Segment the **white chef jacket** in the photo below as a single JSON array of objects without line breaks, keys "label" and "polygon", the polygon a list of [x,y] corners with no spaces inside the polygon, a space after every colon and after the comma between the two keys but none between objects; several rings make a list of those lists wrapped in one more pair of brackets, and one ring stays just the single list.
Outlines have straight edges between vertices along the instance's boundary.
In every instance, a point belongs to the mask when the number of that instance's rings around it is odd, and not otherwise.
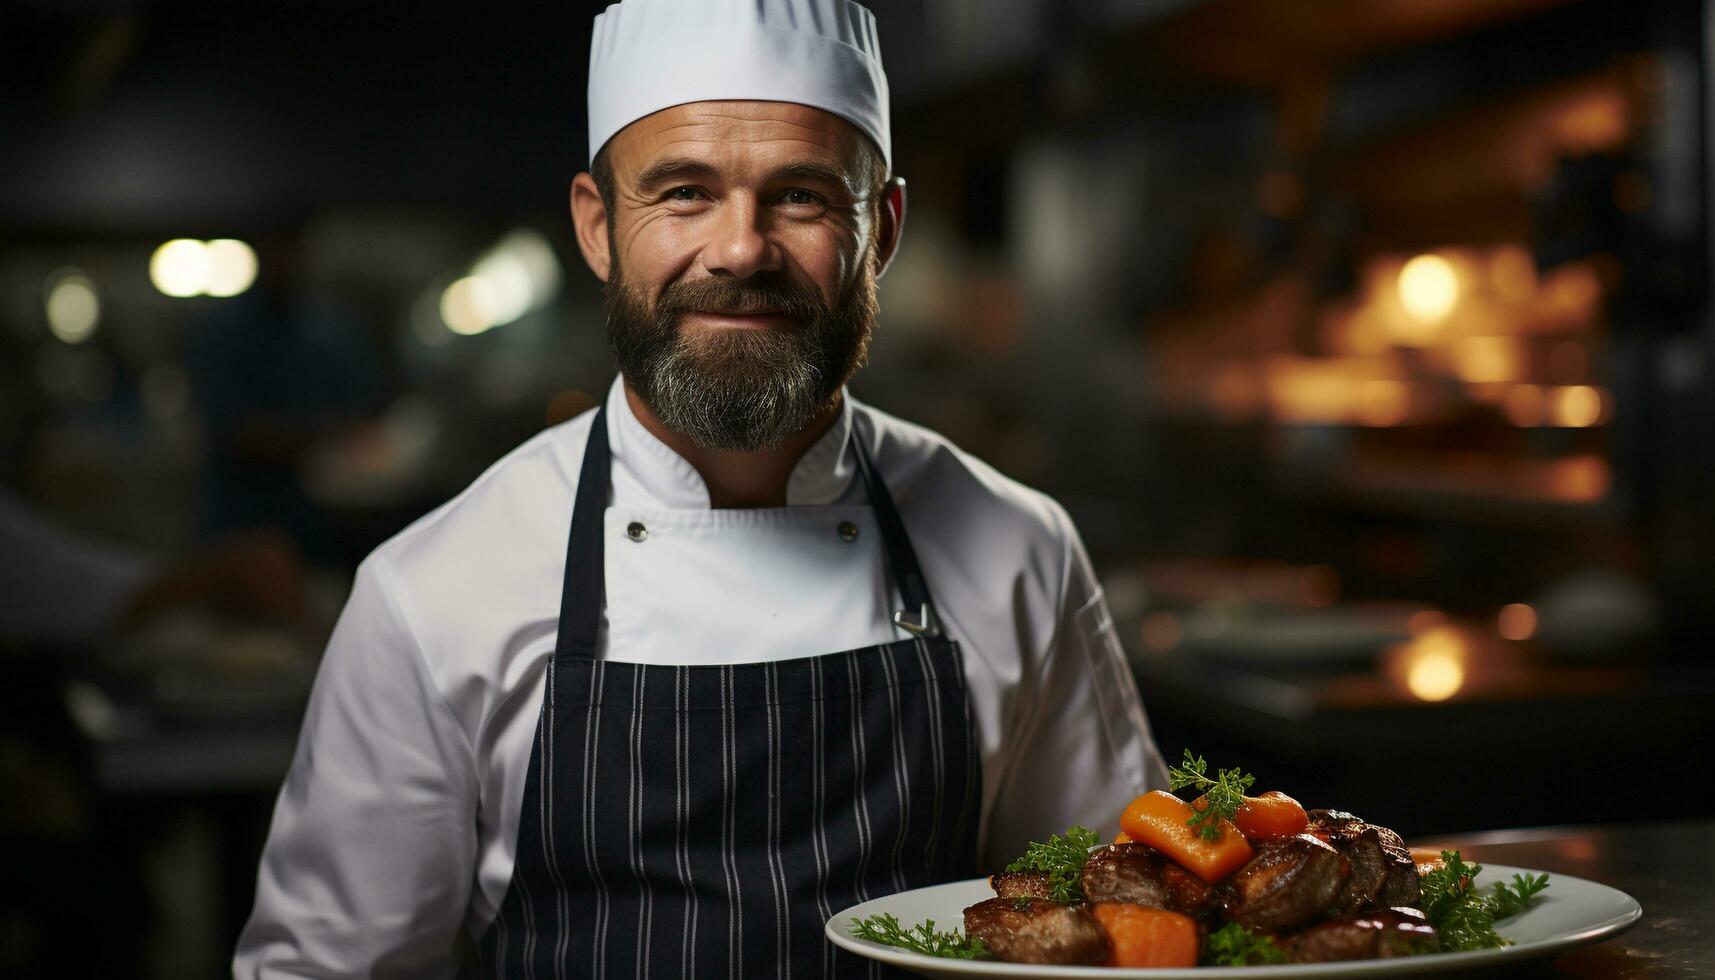
[{"label": "white chef jacket", "polygon": [[[599,657],[661,665],[753,663],[855,649],[908,637],[891,620],[899,604],[850,441],[862,438],[899,508],[946,633],[960,643],[981,753],[983,790],[978,853],[986,868],[998,870],[1033,840],[1081,823],[1112,833],[1123,805],[1140,792],[1166,786],[1166,777],[1087,553],[1063,508],[924,430],[846,397],[834,425],[803,456],[788,480],[786,508],[714,509],[697,470],[640,425],[616,380],[607,398],[613,488],[605,519],[606,604]],[[324,657],[263,855],[254,911],[240,941],[233,969],[240,978],[317,976],[446,977],[455,973],[455,933],[479,937],[496,914],[511,879],[523,789],[557,627],[568,533],[592,411],[538,435],[506,456],[458,496],[381,546],[364,561]]]}]

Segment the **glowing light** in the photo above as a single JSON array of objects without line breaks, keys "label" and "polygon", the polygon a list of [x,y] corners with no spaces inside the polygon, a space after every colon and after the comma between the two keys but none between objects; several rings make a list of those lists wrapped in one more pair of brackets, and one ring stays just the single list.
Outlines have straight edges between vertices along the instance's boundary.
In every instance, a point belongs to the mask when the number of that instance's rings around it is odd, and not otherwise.
[{"label": "glowing light", "polygon": [[1453,265],[1445,258],[1431,253],[1415,257],[1406,263],[1399,274],[1398,291],[1401,303],[1408,314],[1421,321],[1433,322],[1442,320],[1451,313],[1459,300],[1459,280]]},{"label": "glowing light", "polygon": [[216,239],[205,243],[208,266],[207,278],[203,289],[209,296],[226,297],[238,295],[249,289],[255,280],[257,272],[257,258],[252,248],[244,242],[234,239]]},{"label": "glowing light", "polygon": [[440,309],[442,320],[455,333],[466,336],[482,333],[496,324],[496,313],[499,303],[488,281],[474,276],[468,276],[452,282],[442,294]]},{"label": "glowing light", "polygon": [[1427,631],[1410,642],[1405,655],[1405,685],[1412,695],[1424,701],[1441,701],[1450,698],[1464,686],[1466,675],[1464,664],[1465,648],[1457,633],[1447,627],[1439,627]]},{"label": "glowing light", "polygon": [[99,322],[101,310],[100,300],[93,281],[79,271],[67,269],[56,273],[51,278],[45,301],[45,313],[50,330],[54,336],[66,343],[75,344],[85,341],[93,334]]},{"label": "glowing light", "polygon": [[1583,428],[1595,425],[1603,419],[1605,400],[1601,391],[1591,386],[1571,386],[1554,389],[1550,395],[1552,421],[1555,425],[1576,428]]},{"label": "glowing light", "polygon": [[1511,603],[1502,607],[1497,617],[1497,630],[1504,639],[1518,641],[1526,640],[1535,634],[1538,624],[1538,616],[1531,606],[1521,603]]},{"label": "glowing light", "polygon": [[1542,423],[1547,399],[1543,390],[1539,385],[1521,384],[1510,388],[1503,401],[1503,409],[1509,421],[1516,426],[1523,427],[1537,426]]},{"label": "glowing light", "polygon": [[1612,472],[1605,459],[1595,456],[1577,456],[1558,461],[1550,476],[1551,491],[1559,499],[1570,502],[1585,503],[1596,501],[1604,497],[1610,489],[1612,481]]},{"label": "glowing light", "polygon": [[205,242],[189,239],[176,239],[159,246],[152,255],[149,270],[152,283],[164,295],[183,298],[196,296],[204,292],[208,286],[212,264]]},{"label": "glowing light", "polygon": [[1529,252],[1522,247],[1514,245],[1497,249],[1491,257],[1488,270],[1490,282],[1495,292],[1505,299],[1520,300],[1529,298],[1536,290],[1536,274],[1534,262]]},{"label": "glowing light", "polygon": [[1424,609],[1413,613],[1407,620],[1407,629],[1414,634],[1421,634],[1433,628],[1444,625],[1447,620],[1446,614],[1440,610],[1430,609]]},{"label": "glowing light", "polygon": [[1373,380],[1361,384],[1358,389],[1356,410],[1359,421],[1366,426],[1377,427],[1389,427],[1398,425],[1408,418],[1410,403],[1410,391],[1403,382],[1388,380]]},{"label": "glowing light", "polygon": [[1519,346],[1512,338],[1478,336],[1463,338],[1455,344],[1451,352],[1455,372],[1467,383],[1484,383],[1516,380],[1520,372],[1522,358]]}]

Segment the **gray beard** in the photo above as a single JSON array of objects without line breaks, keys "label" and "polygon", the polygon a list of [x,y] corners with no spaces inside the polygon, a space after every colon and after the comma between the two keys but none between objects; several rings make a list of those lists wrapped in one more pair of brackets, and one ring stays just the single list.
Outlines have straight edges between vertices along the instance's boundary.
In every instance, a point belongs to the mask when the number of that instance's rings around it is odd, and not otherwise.
[{"label": "gray beard", "polygon": [[[670,284],[651,310],[617,271],[606,291],[608,332],[621,370],[630,385],[661,422],[705,451],[753,452],[777,448],[816,419],[865,360],[876,312],[873,269],[869,264],[838,303],[830,307],[813,288],[798,286],[774,276],[758,276],[746,281],[708,279]],[[680,316],[691,310],[712,309],[736,313],[778,308],[793,324],[788,329],[732,329],[687,333],[680,328]]]}]

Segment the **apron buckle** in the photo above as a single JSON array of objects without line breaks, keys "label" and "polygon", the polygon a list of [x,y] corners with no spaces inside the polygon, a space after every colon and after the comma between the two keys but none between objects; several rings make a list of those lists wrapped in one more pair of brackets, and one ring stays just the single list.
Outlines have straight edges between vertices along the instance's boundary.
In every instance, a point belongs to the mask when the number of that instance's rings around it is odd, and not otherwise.
[{"label": "apron buckle", "polygon": [[896,625],[912,633],[919,635],[933,635],[939,632],[937,622],[931,607],[928,603],[922,603],[915,619],[904,609],[896,611],[893,618]]}]

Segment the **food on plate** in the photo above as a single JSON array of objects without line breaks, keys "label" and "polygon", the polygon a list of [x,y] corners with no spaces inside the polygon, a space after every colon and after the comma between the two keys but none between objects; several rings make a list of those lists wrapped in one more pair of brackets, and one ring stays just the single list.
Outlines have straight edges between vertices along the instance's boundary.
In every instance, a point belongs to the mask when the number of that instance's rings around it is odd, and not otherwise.
[{"label": "food on plate", "polygon": [[1181,764],[1170,768],[1171,788],[1200,794],[1189,802],[1165,790],[1142,794],[1121,813],[1122,831],[1110,845],[1086,827],[1074,827],[1028,846],[1026,853],[988,880],[996,895],[964,910],[964,933],[935,931],[933,921],[908,930],[886,915],[853,922],[854,935],[932,955],[1039,964],[1170,967],[1321,963],[1506,946],[1493,924],[1528,908],[1547,883],[1547,875],[1523,876],[1483,889],[1473,883],[1482,866],[1464,863],[1457,852],[1426,853],[1407,848],[1397,832],[1344,811],[1306,808],[1281,792],[1247,795],[1255,777],[1234,768],[1210,772],[1204,760],[1187,751]]},{"label": "food on plate", "polygon": [[964,922],[966,934],[979,940],[1000,960],[1019,963],[1072,965],[1100,965],[1107,962],[1111,950],[1108,935],[1084,903],[1062,903],[1034,898],[996,898],[975,904],[964,911]]},{"label": "food on plate", "polygon": [[1118,902],[1097,902],[1089,908],[1106,933],[1112,951],[1105,961],[1117,967],[1145,967],[1180,968],[1196,966],[1201,948],[1201,930],[1197,922],[1188,916],[1159,908]]}]

